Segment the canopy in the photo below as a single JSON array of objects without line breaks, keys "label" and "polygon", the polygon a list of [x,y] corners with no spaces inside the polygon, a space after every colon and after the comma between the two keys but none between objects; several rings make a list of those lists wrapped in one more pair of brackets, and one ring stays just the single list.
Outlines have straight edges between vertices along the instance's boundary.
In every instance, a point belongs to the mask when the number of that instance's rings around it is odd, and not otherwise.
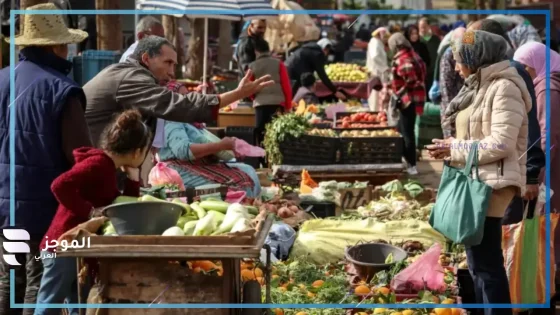
[{"label": "canopy", "polygon": [[[184,15],[192,15],[198,18],[204,18],[236,21],[241,20],[265,19],[275,17],[275,14],[253,12],[256,10],[266,10],[271,11],[273,9],[268,0],[137,0],[137,9],[144,10],[180,10],[186,12],[174,15],[180,17]],[[195,11],[207,11],[204,13],[198,13]],[[220,11],[229,13],[227,14],[220,14]],[[208,11],[213,11],[210,15]],[[245,11],[254,11],[250,13]],[[230,11],[236,11],[235,13]]]}]

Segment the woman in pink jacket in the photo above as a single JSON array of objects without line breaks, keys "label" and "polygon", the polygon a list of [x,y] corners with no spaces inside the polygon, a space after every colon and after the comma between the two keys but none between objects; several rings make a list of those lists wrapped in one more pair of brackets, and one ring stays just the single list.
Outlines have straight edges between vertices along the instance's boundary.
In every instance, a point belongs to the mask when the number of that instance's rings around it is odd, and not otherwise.
[{"label": "woman in pink jacket", "polygon": [[[549,133],[546,129],[546,82],[545,78],[546,74],[546,50],[548,49],[544,44],[536,42],[530,42],[521,46],[514,54],[514,59],[524,65],[532,78],[535,86],[535,92],[537,99],[537,113],[541,130],[541,143],[543,150],[546,148],[547,137],[550,145],[550,152],[544,152],[549,154],[551,170],[551,188],[554,193],[551,199],[551,211],[557,210],[560,211],[560,152],[558,146],[560,139],[560,126],[555,119],[551,119]],[[560,117],[560,54],[550,49],[550,117],[556,118]]]},{"label": "woman in pink jacket", "polygon": [[[558,147],[560,140],[560,125],[557,118],[560,117],[560,56],[557,52],[550,50],[550,116],[550,129],[547,133],[546,124],[546,119],[547,115],[546,110],[546,50],[548,49],[544,44],[536,42],[528,42],[519,47],[513,56],[515,60],[525,65],[527,70],[532,78],[535,86],[535,92],[537,99],[537,113],[541,130],[541,144],[544,151],[549,155],[550,163],[550,175],[551,189],[554,193],[551,199],[551,212],[560,211],[560,152]],[[555,259],[557,266],[560,264],[560,228],[557,227],[555,231]],[[547,137],[550,145],[550,153],[545,150]],[[560,283],[560,275],[557,271],[556,282]],[[544,181],[544,175],[540,178]]]}]

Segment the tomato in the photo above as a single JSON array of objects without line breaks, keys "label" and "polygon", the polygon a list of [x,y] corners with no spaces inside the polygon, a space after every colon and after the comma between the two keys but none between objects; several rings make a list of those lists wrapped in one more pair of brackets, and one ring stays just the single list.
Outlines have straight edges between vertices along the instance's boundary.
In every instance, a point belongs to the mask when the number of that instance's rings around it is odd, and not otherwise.
[{"label": "tomato", "polygon": [[352,125],[350,123],[346,122],[345,121],[342,125],[342,128],[348,128]]},{"label": "tomato", "polygon": [[371,117],[368,117],[368,122],[375,122],[375,118],[373,116],[369,116]]}]

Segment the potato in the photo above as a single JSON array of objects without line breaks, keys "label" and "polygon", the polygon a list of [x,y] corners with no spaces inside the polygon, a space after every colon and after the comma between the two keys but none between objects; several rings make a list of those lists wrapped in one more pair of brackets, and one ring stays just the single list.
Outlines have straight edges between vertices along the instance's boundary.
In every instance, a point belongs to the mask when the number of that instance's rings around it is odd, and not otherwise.
[{"label": "potato", "polygon": [[298,212],[299,212],[299,208],[296,206],[290,206],[289,208],[291,212],[295,213],[294,214]]},{"label": "potato", "polygon": [[278,210],[278,215],[279,217],[284,219],[286,218],[290,218],[293,214],[290,210],[290,209],[286,207],[283,207]]},{"label": "potato", "polygon": [[274,205],[269,205],[268,210],[270,212],[276,214],[278,213],[278,208]]}]

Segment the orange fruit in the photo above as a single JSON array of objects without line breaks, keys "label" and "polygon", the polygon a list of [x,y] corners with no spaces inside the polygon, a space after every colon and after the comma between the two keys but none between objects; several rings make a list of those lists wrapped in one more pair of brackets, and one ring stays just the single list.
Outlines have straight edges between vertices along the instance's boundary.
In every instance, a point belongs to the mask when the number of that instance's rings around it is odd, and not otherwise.
[{"label": "orange fruit", "polygon": [[317,280],[313,282],[312,287],[316,288],[320,288],[322,285],[323,287],[324,281],[322,280]]},{"label": "orange fruit", "polygon": [[381,287],[377,289],[377,293],[379,294],[388,295],[390,293],[390,289],[386,287]]},{"label": "orange fruit", "polygon": [[261,286],[265,284],[265,281],[263,277],[257,277],[256,279],[259,283]]},{"label": "orange fruit", "polygon": [[437,308],[432,311],[437,315],[452,315],[452,309],[448,308]]},{"label": "orange fruit", "polygon": [[241,262],[241,267],[242,271],[244,269],[252,269],[254,268],[254,264],[250,262],[243,262],[245,261]]},{"label": "orange fruit", "polygon": [[390,313],[390,315],[402,315],[402,313],[400,312],[394,312]]},{"label": "orange fruit", "polygon": [[462,309],[457,308],[453,308],[451,313],[453,315],[461,315],[463,314]]},{"label": "orange fruit", "polygon": [[311,292],[307,292],[307,296],[311,298],[312,298],[316,296],[316,294]]},{"label": "orange fruit", "polygon": [[263,277],[263,273],[262,269],[258,268],[255,268],[254,271],[255,276],[258,277]]},{"label": "orange fruit", "polygon": [[274,310],[274,314],[277,315],[284,315],[284,313],[282,309],[277,308]]},{"label": "orange fruit", "polygon": [[271,279],[276,279],[280,277],[277,275],[273,275],[272,274]]},{"label": "orange fruit", "polygon": [[366,295],[370,293],[370,289],[366,286],[362,285],[358,285],[354,290],[355,294],[362,295]]},{"label": "orange fruit", "polygon": [[383,314],[387,312],[387,309],[383,308],[375,308],[373,314]]},{"label": "orange fruit", "polygon": [[305,284],[299,284],[298,287],[303,290],[303,289],[307,289],[306,288]]},{"label": "orange fruit", "polygon": [[197,274],[202,272],[202,269],[199,267],[197,267],[193,269],[193,272],[196,273],[197,273]]},{"label": "orange fruit", "polygon": [[442,304],[454,304],[455,302],[455,300],[450,298],[447,298],[440,303]]},{"label": "orange fruit", "polygon": [[246,281],[255,280],[255,275],[252,270],[245,269],[241,271],[241,276],[243,281]]},{"label": "orange fruit", "polygon": [[402,311],[402,315],[414,315],[414,311],[409,309]]},{"label": "orange fruit", "polygon": [[296,313],[296,315],[307,315],[307,313],[305,312],[300,312]]}]

